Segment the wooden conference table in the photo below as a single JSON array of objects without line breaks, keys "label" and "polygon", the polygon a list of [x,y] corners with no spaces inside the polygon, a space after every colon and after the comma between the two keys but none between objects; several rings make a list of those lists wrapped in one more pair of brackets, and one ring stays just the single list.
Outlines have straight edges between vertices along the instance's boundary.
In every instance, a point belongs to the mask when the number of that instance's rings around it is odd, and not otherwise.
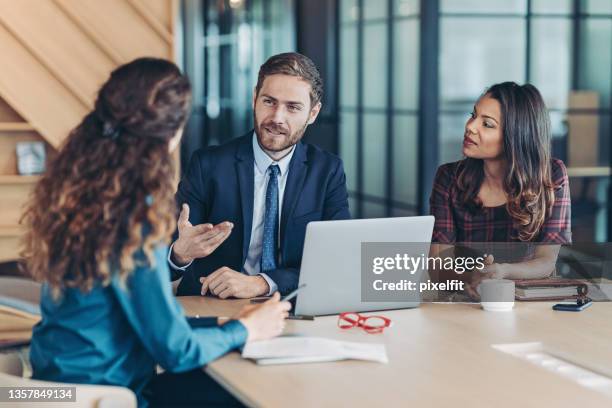
[{"label": "wooden conference table", "polygon": [[[389,364],[354,361],[271,366],[257,366],[254,362],[242,359],[238,352],[233,352],[205,367],[208,373],[246,405],[256,407],[366,406],[459,407],[612,407],[612,397],[580,385],[574,381],[493,348],[492,344],[542,342],[546,350],[559,352],[575,363],[612,378],[612,302],[599,302],[583,312],[554,312],[548,302],[516,302],[513,312],[486,312],[473,304],[423,304],[418,309],[377,312],[393,320],[393,326],[381,334],[368,334],[359,329],[342,330],[337,327],[337,316],[318,317],[313,321],[288,321],[285,333],[327,337],[349,341],[386,343]],[[187,315],[206,315],[229,316],[245,304],[245,300],[223,300],[205,297],[179,297]]]}]

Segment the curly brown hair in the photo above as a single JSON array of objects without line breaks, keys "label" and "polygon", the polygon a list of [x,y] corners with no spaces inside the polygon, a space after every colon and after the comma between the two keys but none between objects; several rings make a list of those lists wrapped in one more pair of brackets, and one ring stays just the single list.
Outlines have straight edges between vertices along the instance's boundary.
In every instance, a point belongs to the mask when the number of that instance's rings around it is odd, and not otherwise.
[{"label": "curly brown hair", "polygon": [[162,242],[167,243],[176,226],[176,205],[174,199],[174,161],[169,151],[169,142],[184,126],[190,109],[191,91],[188,80],[172,62],[154,58],[139,58],[114,70],[99,92],[94,108],[70,134],[64,145],[36,186],[22,218],[26,231],[22,244],[26,269],[35,279],[48,283],[57,296],[63,288],[78,288],[86,292],[99,282],[107,286],[116,271],[122,284],[136,266],[142,264],[153,265],[153,247]]}]

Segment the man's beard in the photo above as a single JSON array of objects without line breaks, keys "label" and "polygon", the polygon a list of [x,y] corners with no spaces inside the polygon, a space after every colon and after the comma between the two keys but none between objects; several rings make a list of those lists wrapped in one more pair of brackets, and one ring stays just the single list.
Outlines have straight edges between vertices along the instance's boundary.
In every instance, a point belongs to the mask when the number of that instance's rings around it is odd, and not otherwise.
[{"label": "man's beard", "polygon": [[[304,134],[308,125],[308,119],[301,128],[287,136],[288,131],[283,127],[270,122],[263,123],[258,126],[258,121],[255,112],[254,115],[255,132],[260,146],[271,152],[279,152],[291,147],[300,141]],[[264,126],[274,131],[281,131],[285,133],[284,136],[285,140],[279,147],[266,142],[264,133],[265,131]]]}]

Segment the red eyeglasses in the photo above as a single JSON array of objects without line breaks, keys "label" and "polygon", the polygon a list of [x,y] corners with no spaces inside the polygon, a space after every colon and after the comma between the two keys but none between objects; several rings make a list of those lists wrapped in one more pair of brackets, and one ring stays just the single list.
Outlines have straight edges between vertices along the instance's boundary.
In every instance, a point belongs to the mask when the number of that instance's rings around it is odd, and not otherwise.
[{"label": "red eyeglasses", "polygon": [[339,315],[338,323],[338,327],[342,329],[349,329],[355,327],[360,327],[368,333],[372,334],[381,333],[386,327],[391,327],[392,323],[391,319],[381,316],[363,316],[354,312],[344,312]]}]

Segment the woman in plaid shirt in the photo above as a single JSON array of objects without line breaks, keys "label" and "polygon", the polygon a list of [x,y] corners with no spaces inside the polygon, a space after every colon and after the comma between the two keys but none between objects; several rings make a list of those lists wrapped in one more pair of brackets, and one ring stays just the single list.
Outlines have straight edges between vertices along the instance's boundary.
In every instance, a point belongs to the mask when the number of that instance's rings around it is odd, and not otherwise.
[{"label": "woman in plaid shirt", "polygon": [[[521,248],[532,247],[531,254],[518,263],[501,263],[490,256],[484,261],[487,265],[482,271],[466,274],[466,291],[476,298],[475,289],[483,278],[523,279],[548,277],[553,271],[561,244],[571,243],[570,215],[571,211],[569,184],[566,168],[561,160],[551,158],[551,135],[548,111],[538,90],[532,84],[520,85],[513,82],[505,82],[491,86],[479,99],[465,125],[463,148],[464,160],[445,164],[438,168],[430,199],[430,209],[436,220],[433,235],[432,255],[436,256],[453,244],[463,244],[493,242],[510,242],[526,244],[510,244]],[[527,245],[544,242],[549,245]]]}]

